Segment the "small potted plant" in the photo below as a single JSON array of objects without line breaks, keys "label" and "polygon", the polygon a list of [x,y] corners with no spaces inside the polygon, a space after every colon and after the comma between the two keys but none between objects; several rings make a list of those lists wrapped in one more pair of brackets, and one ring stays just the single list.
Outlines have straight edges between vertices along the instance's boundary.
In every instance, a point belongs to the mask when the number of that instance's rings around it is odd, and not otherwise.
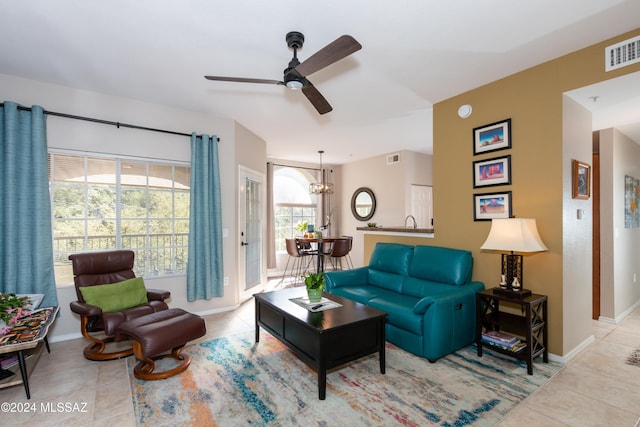
[{"label": "small potted plant", "polygon": [[295,228],[295,230],[299,232],[300,234],[298,235],[302,236],[307,233],[308,221],[302,221],[298,222]]},{"label": "small potted plant", "polygon": [[309,300],[310,303],[316,303],[321,301],[325,282],[323,272],[313,273],[314,272],[309,272],[303,276],[303,279],[306,287]]}]

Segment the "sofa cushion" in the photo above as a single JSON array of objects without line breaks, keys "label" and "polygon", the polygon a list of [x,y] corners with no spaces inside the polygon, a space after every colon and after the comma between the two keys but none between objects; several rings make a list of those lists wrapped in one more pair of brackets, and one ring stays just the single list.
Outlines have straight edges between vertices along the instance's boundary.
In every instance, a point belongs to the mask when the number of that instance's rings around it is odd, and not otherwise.
[{"label": "sofa cushion", "polygon": [[407,276],[413,255],[413,246],[393,243],[377,243],[370,257],[369,268],[370,269]]},{"label": "sofa cushion", "polygon": [[470,280],[472,272],[473,262],[471,251],[432,246],[415,246],[413,259],[409,268],[409,275],[418,278],[435,282],[439,282],[456,286],[462,286]]},{"label": "sofa cushion", "polygon": [[423,323],[424,315],[413,314],[413,309],[419,299],[412,296],[399,294],[388,291],[384,291],[382,294],[369,300],[368,305],[372,307],[388,313],[387,319],[387,323],[421,336],[423,332]]},{"label": "sofa cushion", "polygon": [[428,280],[424,280],[409,276],[404,281],[402,289],[402,293],[420,298],[427,296],[435,296],[446,293],[451,291],[451,285],[440,282],[435,282]]},{"label": "sofa cushion", "polygon": [[367,304],[370,299],[378,295],[379,292],[383,290],[383,289],[370,286],[341,286],[329,290],[330,293],[335,295],[349,299],[363,304]]},{"label": "sofa cushion", "polygon": [[369,269],[368,274],[368,278],[367,282],[368,286],[371,286],[389,290],[399,293],[401,292],[405,278],[405,276],[401,275],[377,270],[373,269]]},{"label": "sofa cushion", "polygon": [[147,295],[144,283],[142,277],[138,277],[120,282],[109,284],[79,287],[84,300],[87,304],[100,307],[105,312],[116,312],[148,303]]},{"label": "sofa cushion", "polygon": [[368,267],[361,267],[348,270],[330,271],[325,272],[324,276],[326,289],[330,292],[334,288],[342,286],[366,286],[368,282]]}]

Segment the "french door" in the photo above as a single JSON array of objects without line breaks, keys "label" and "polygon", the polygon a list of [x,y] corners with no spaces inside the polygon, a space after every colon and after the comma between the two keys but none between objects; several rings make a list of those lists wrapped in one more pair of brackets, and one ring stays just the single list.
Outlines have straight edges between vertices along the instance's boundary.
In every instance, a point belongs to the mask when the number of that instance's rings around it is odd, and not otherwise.
[{"label": "french door", "polygon": [[240,166],[239,183],[240,192],[239,197],[239,229],[240,233],[239,254],[239,269],[240,297],[242,301],[251,297],[253,293],[262,291],[266,280],[266,269],[264,261],[264,224],[265,212],[263,175]]}]

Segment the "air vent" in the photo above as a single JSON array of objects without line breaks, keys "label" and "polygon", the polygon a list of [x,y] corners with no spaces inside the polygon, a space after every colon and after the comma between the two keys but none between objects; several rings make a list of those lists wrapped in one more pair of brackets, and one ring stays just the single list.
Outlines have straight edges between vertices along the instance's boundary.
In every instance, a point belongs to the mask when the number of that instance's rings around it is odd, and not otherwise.
[{"label": "air vent", "polygon": [[635,37],[608,47],[605,50],[605,71],[610,71],[636,63],[640,62],[640,36]]},{"label": "air vent", "polygon": [[400,157],[399,153],[397,153],[393,154],[387,155],[386,160],[386,164],[388,165],[395,164],[400,162]]}]

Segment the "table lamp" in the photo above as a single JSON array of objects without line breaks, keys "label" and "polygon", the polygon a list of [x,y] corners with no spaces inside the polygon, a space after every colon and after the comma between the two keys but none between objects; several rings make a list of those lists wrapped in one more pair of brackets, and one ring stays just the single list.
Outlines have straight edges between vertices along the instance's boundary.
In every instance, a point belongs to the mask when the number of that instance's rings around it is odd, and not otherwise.
[{"label": "table lamp", "polygon": [[493,219],[489,234],[481,249],[511,252],[502,254],[502,280],[499,288],[494,288],[494,293],[511,297],[522,298],[531,294],[530,290],[523,289],[523,256],[514,252],[529,253],[549,250],[542,241],[537,229],[536,220],[531,218],[508,218],[506,219]]}]

